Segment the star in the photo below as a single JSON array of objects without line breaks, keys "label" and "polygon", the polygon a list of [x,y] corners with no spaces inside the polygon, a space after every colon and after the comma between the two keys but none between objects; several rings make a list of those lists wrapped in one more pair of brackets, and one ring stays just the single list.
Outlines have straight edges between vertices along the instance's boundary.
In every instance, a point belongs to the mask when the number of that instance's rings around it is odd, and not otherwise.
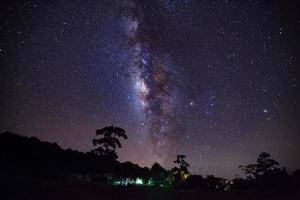
[{"label": "star", "polygon": [[190,101],[189,104],[189,106],[194,107],[196,105],[194,101]]},{"label": "star", "polygon": [[[36,9],[34,2],[28,1],[25,6],[21,1],[2,0],[6,2],[0,8],[0,19],[7,19],[0,24],[0,63],[6,67],[0,68],[1,82],[0,126],[1,131],[11,131],[27,136],[37,135],[47,141],[56,142],[63,147],[68,147],[82,151],[90,151],[93,147],[91,141],[96,129],[109,125],[119,126],[125,129],[129,139],[123,145],[120,156],[120,162],[127,161],[149,167],[158,160],[167,169],[173,168],[174,149],[180,153],[186,154],[193,164],[190,171],[197,174],[216,173],[226,177],[234,177],[238,165],[256,157],[257,149],[261,149],[275,155],[291,170],[300,165],[300,160],[296,157],[298,148],[287,149],[283,142],[290,142],[294,147],[299,146],[300,137],[297,122],[299,108],[298,57],[296,45],[300,42],[295,27],[299,26],[299,5],[291,1],[283,1],[278,4],[269,4],[264,1],[243,3],[239,1],[144,0],[99,1],[75,1],[60,1],[59,7],[40,0]],[[232,162],[227,170],[222,168],[227,161]],[[137,145],[141,140],[144,145]],[[279,9],[283,12],[278,16]],[[260,137],[255,137],[259,133]]]}]

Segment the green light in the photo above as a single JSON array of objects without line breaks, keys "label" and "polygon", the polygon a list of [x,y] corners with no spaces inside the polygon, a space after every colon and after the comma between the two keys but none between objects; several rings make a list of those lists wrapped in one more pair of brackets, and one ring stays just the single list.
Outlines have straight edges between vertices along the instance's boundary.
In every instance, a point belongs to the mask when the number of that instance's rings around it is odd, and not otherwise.
[{"label": "green light", "polygon": [[143,180],[141,178],[137,178],[135,182],[136,185],[143,185]]},{"label": "green light", "polygon": [[153,186],[154,184],[153,179],[151,177],[148,181],[147,186]]}]

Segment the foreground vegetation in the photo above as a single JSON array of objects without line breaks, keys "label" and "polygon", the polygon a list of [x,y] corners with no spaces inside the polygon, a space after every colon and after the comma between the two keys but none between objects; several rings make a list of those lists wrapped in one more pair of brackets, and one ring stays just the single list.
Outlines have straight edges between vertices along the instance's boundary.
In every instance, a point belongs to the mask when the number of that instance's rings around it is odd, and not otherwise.
[{"label": "foreground vegetation", "polygon": [[150,168],[139,166],[130,162],[120,163],[117,159],[116,148],[122,148],[119,139],[128,139],[123,129],[112,126],[97,130],[97,136],[93,141],[95,149],[90,152],[84,153],[70,149],[64,150],[54,143],[43,142],[34,137],[25,137],[7,132],[0,135],[0,187],[5,191],[3,195],[9,199],[95,199],[101,197],[105,199],[136,199],[140,198],[147,199],[198,199],[202,197],[206,199],[297,199],[300,188],[299,182],[300,178],[299,169],[290,175],[284,168],[280,167],[278,162],[272,159],[269,153],[262,152],[258,157],[256,163],[239,167],[245,172],[246,179],[238,178],[229,180],[211,175],[206,177],[189,174],[189,165],[185,160],[185,155],[178,155],[174,162],[174,167],[170,170],[165,169],[157,163]]}]

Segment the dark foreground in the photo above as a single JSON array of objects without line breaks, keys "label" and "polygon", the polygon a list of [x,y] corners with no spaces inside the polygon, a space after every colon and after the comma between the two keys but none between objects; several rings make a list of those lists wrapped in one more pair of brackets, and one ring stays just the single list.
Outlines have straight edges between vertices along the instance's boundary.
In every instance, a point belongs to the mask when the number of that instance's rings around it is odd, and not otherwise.
[{"label": "dark foreground", "polygon": [[233,191],[222,192],[218,191],[187,191],[162,188],[125,187],[114,187],[97,183],[76,183],[57,181],[38,181],[14,182],[9,181],[5,183],[1,182],[1,195],[0,199],[7,200],[50,200],[118,200],[136,200],[138,199],[147,200],[210,200],[221,199],[236,200],[240,199],[245,200],[257,200],[261,199],[266,200],[287,200],[300,199],[298,194],[294,194],[287,192],[274,191],[270,192],[248,191],[235,192]]}]

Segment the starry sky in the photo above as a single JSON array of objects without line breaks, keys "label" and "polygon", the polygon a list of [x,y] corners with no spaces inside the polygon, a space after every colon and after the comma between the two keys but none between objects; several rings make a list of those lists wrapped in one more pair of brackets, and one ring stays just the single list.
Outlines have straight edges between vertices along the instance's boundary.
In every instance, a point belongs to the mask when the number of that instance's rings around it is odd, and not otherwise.
[{"label": "starry sky", "polygon": [[232,178],[241,173],[237,166],[254,162],[259,152],[266,151],[290,171],[300,168],[300,105],[299,79],[300,51],[300,2],[296,0],[285,1],[235,0],[152,0],[133,0],[15,1],[3,0],[0,5],[0,131],[10,131],[56,143],[62,147],[88,151],[92,149],[92,140],[97,129],[112,125],[124,128],[129,138],[123,142],[123,147],[118,152],[120,161],[130,161],[143,166],[150,166],[157,161],[167,168],[171,168],[176,154],[185,154],[191,166],[190,172],[205,175],[210,174]]}]

